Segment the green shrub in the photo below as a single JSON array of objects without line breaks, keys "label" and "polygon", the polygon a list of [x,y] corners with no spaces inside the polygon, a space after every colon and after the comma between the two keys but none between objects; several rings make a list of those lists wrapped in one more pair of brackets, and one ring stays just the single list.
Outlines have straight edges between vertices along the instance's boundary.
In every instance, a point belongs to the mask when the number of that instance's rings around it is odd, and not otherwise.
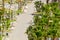
[{"label": "green shrub", "polygon": [[[33,21],[34,25],[30,25],[27,29],[27,32],[26,32],[28,36],[28,38],[29,40],[46,40],[47,37],[51,37],[49,38],[54,37],[52,38],[56,37],[60,37],[59,34],[60,36],[60,30],[59,32],[60,28],[60,10],[58,6],[59,4],[57,2],[46,4],[39,5],[41,4],[40,1],[37,1],[36,3],[35,1],[36,9],[38,8],[40,9],[38,9],[36,14],[37,14],[39,15],[34,15],[34,20],[33,18],[34,23]],[[41,7],[42,8],[39,7],[40,5]],[[31,37],[30,38],[30,36],[31,34]],[[32,37],[32,39],[29,39],[31,38]],[[34,36],[32,36],[32,35],[33,35]],[[36,39],[34,39],[34,38],[35,38]],[[43,38],[45,39],[42,39]],[[29,34],[30,34],[30,35],[29,35]]]}]

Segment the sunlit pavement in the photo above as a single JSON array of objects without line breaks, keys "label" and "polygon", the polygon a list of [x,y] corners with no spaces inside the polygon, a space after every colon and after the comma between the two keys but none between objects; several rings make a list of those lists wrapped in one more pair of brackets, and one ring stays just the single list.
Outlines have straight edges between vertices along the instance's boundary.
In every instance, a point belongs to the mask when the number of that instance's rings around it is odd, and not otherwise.
[{"label": "sunlit pavement", "polygon": [[[27,27],[30,25],[29,22],[30,24],[33,19],[33,16],[31,14],[35,12],[34,3],[34,1],[37,1],[35,0],[31,3],[27,4],[27,6],[25,6],[23,14],[18,15],[16,18],[16,23],[14,23],[14,27],[15,25],[14,30],[11,30],[13,31],[9,33],[9,36],[7,40],[28,40],[27,35],[25,34]],[[42,0],[43,2],[45,1],[43,0]]]},{"label": "sunlit pavement", "polygon": [[27,8],[25,5],[24,13],[17,16],[15,25],[15,29],[11,31],[13,32],[9,33],[9,40],[28,40],[27,37],[27,35],[25,34],[27,27],[31,24],[28,24],[32,21],[33,17],[31,14],[32,13],[33,13],[35,9],[34,8],[34,4],[32,3],[28,4],[27,3]]}]

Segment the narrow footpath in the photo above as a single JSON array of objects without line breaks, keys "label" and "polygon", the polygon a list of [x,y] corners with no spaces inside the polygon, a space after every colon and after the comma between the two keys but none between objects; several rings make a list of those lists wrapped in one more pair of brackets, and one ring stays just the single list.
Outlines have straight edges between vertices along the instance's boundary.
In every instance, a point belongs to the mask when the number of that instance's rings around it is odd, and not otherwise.
[{"label": "narrow footpath", "polygon": [[24,13],[19,15],[19,17],[18,15],[16,20],[15,29],[10,33],[9,34],[9,40],[28,40],[27,35],[25,34],[27,27],[31,24],[28,24],[32,21],[33,17],[31,14],[33,13],[35,9],[34,8],[34,3],[33,2],[28,4],[27,5],[28,9],[27,7],[26,12],[22,12]]}]

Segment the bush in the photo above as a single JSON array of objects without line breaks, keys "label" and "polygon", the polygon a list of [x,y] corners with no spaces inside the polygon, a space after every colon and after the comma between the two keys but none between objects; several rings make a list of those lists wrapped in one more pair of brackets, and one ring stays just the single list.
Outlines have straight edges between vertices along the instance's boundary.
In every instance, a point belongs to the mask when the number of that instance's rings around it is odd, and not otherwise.
[{"label": "bush", "polygon": [[[47,37],[50,37],[50,38],[60,37],[60,36],[57,35],[60,35],[59,33],[60,33],[59,29],[60,30],[60,24],[59,23],[60,22],[60,17],[59,16],[60,16],[60,10],[58,6],[59,4],[57,2],[54,2],[54,3],[49,3],[49,4],[42,4],[42,5],[40,5],[40,1],[35,2],[35,5],[36,5],[36,10],[37,8],[40,8],[39,10],[38,9],[36,14],[38,14],[38,15],[35,15],[33,21],[34,21],[34,25],[32,25],[27,28],[27,32],[26,32],[28,36],[28,38],[29,40],[42,40],[42,38],[44,38],[44,40],[46,40]],[[41,8],[39,6],[41,6]],[[32,39],[30,39],[32,37]],[[40,15],[39,14],[40,14]],[[30,34],[30,35],[29,35]],[[32,36],[33,35],[33,36]],[[30,36],[31,36],[31,37]],[[35,38],[35,39],[34,39]]]}]

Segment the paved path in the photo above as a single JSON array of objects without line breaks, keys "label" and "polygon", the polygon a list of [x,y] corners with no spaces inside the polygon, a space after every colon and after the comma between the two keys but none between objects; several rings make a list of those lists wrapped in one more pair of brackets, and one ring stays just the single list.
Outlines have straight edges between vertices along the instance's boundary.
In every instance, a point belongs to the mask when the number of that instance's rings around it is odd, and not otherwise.
[{"label": "paved path", "polygon": [[[6,40],[28,40],[27,35],[25,33],[28,26],[31,25],[29,23],[29,21],[30,23],[33,18],[34,17],[30,14],[33,13],[35,9],[34,8],[34,2],[33,4],[34,1],[38,1],[40,0],[35,0],[31,3],[29,4],[27,4],[27,8],[28,7],[26,10],[28,11],[18,16],[17,17],[16,21],[17,19],[16,24],[13,25],[15,25],[15,29],[11,31],[13,32],[9,33],[9,38],[8,36]],[[42,0],[42,2],[46,3],[46,0]]]},{"label": "paved path", "polygon": [[[9,34],[9,39],[12,40],[28,40],[26,33],[25,35],[26,30],[29,25],[29,21],[30,23],[33,18],[32,14],[31,16],[30,14],[34,12],[35,8],[34,10],[34,3],[33,2],[29,4],[27,4],[28,8],[26,10],[28,11],[16,17],[18,18],[15,20],[17,20],[15,25],[15,29],[12,31],[13,32]],[[42,0],[43,2],[45,1],[43,0]],[[37,0],[35,0],[35,1],[36,1]]]},{"label": "paved path", "polygon": [[12,33],[9,34],[9,39],[12,40],[28,40],[27,37],[25,33],[26,29],[29,25],[29,21],[30,23],[33,18],[32,14],[31,16],[30,14],[34,12],[34,5],[35,4],[31,3],[26,5],[28,6],[27,11],[27,12],[24,13],[16,17],[18,18],[15,20],[17,20],[16,23],[15,28],[12,32]]}]

